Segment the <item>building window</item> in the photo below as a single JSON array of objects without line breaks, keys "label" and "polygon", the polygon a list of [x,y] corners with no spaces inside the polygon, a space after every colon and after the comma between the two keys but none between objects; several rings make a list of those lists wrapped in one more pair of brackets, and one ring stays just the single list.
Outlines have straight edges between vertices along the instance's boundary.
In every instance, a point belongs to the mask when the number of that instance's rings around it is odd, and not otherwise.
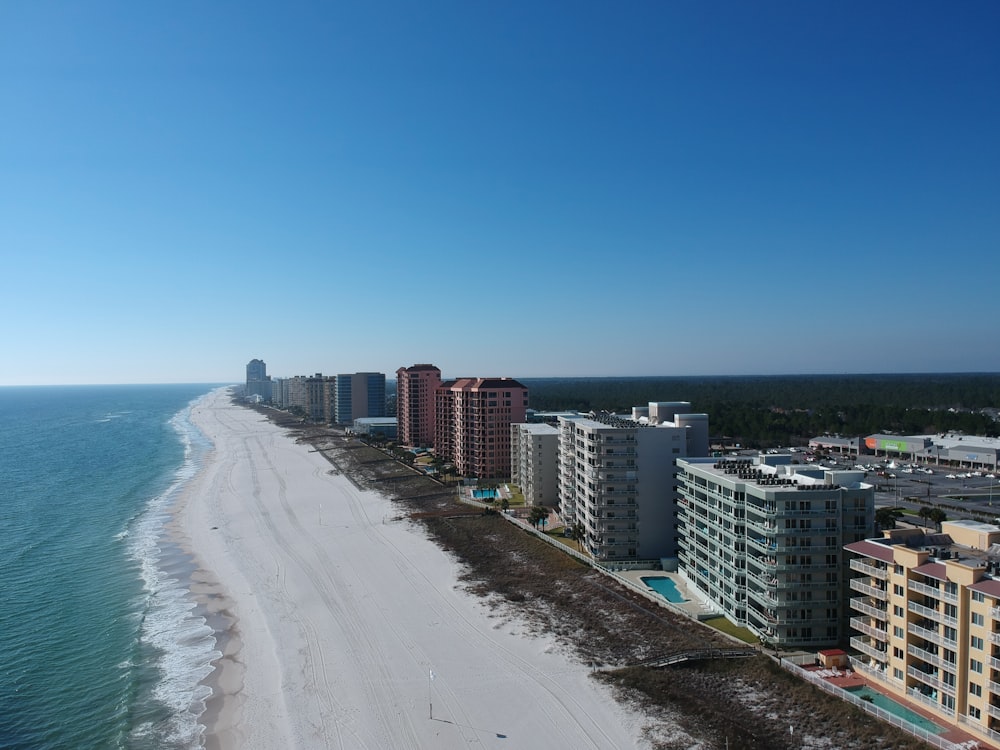
[{"label": "building window", "polygon": [[898,596],[903,596],[905,592],[902,586],[898,584],[893,584],[893,593]]},{"label": "building window", "polygon": [[979,650],[983,650],[984,646],[984,640],[980,637],[975,636],[971,636],[971,640],[970,643],[971,647]]},{"label": "building window", "polygon": [[972,613],[971,620],[973,625],[982,626],[984,625],[984,615],[977,613]]},{"label": "building window", "polygon": [[982,674],[983,670],[983,662],[975,659],[970,659],[970,671],[980,674]]},{"label": "building window", "polygon": [[985,597],[983,593],[976,591],[972,591],[972,601],[981,603],[985,601]]},{"label": "building window", "polygon": [[968,712],[970,717],[979,720],[981,719],[981,711],[977,707],[969,706]]},{"label": "building window", "polygon": [[982,693],[982,689],[980,685],[974,682],[970,682],[969,689],[969,693],[977,697],[981,697]]}]

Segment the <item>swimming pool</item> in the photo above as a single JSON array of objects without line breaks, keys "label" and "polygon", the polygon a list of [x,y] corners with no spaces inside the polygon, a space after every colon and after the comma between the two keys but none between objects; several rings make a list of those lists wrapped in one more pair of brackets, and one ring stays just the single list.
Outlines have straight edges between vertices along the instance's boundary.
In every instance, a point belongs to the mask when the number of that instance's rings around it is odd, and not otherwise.
[{"label": "swimming pool", "polygon": [[493,489],[473,489],[472,493],[473,499],[486,500],[496,499],[498,496],[497,490]]},{"label": "swimming pool", "polygon": [[673,580],[667,577],[660,576],[654,577],[641,577],[640,580],[647,586],[668,600],[673,603],[681,603],[687,601],[679,592]]},{"label": "swimming pool", "polygon": [[869,699],[872,704],[922,729],[933,734],[938,734],[944,731],[942,727],[877,691],[866,685],[861,687],[847,688],[847,692],[865,700]]}]

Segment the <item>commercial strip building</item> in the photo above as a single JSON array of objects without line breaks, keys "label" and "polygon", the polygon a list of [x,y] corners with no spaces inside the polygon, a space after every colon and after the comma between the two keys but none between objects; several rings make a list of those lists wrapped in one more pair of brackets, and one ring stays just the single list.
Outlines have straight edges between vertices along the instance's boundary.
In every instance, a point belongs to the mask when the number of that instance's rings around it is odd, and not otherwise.
[{"label": "commercial strip building", "polygon": [[915,702],[966,731],[994,744],[1000,741],[1000,527],[973,521],[942,522],[940,533],[926,535],[923,529],[909,528],[887,530],[883,538],[864,540],[845,545],[855,577],[850,580],[853,636],[854,666],[892,693]]},{"label": "commercial strip building", "polygon": [[537,423],[515,423],[510,426],[511,434],[511,479],[520,488],[527,505],[537,505],[554,506],[558,504],[558,473],[559,429],[552,425]]},{"label": "commercial strip building", "polygon": [[849,438],[838,436],[820,436],[809,440],[809,448],[853,455],[876,455],[901,460],[996,471],[1000,454],[1000,438],[949,433],[907,436],[884,434],[875,434],[862,438]]},{"label": "commercial strip building", "polygon": [[438,455],[452,463],[461,475],[484,479],[508,479],[511,475],[511,423],[524,423],[528,400],[528,388],[512,378],[462,378],[443,382],[435,391],[435,450]]},{"label": "commercial strip building", "polygon": [[682,457],[708,454],[708,415],[691,413],[688,402],[658,402],[633,411],[633,420],[608,414],[589,417],[559,417],[558,483],[560,514],[568,527],[580,522],[585,530],[584,545],[594,559],[601,561],[625,561],[654,560],[675,556],[677,549],[675,460]]},{"label": "commercial strip building", "polygon": [[441,382],[441,370],[432,364],[416,364],[410,367],[401,367],[396,371],[397,381],[397,404],[398,438],[403,445],[415,447],[433,447],[435,439],[435,393]]},{"label": "commercial strip building", "polygon": [[677,514],[678,570],[683,577],[732,622],[747,627],[765,642],[776,647],[812,648],[834,645],[847,639],[849,623],[846,602],[849,575],[843,552],[844,545],[867,538],[874,530],[874,486],[863,481],[864,472],[813,468],[793,463],[795,456],[778,454],[739,458],[681,458],[676,461],[678,502]]}]

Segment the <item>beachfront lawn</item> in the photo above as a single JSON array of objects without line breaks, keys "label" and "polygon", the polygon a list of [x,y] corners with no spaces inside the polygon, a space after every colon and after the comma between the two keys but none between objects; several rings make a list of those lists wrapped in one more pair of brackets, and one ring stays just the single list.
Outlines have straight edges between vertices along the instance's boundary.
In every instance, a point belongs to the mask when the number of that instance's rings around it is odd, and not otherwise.
[{"label": "beachfront lawn", "polygon": [[744,642],[750,644],[755,644],[759,643],[759,638],[745,627],[735,625],[724,616],[718,617],[700,621],[704,624],[728,635],[735,637]]}]

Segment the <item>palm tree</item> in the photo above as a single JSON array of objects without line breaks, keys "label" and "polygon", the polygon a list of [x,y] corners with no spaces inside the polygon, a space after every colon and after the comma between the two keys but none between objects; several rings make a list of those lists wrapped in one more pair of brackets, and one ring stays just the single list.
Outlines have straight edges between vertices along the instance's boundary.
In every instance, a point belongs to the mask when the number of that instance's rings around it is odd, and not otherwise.
[{"label": "palm tree", "polygon": [[549,515],[549,509],[545,506],[535,505],[531,507],[528,520],[536,529],[543,519],[547,519]]},{"label": "palm tree", "polygon": [[874,518],[877,529],[884,530],[892,529],[896,528],[897,520],[902,517],[903,513],[901,509],[896,507],[882,507],[876,509]]},{"label": "palm tree", "polygon": [[922,506],[918,512],[918,516],[926,523],[928,522],[930,518],[934,511],[935,510],[928,506]]},{"label": "palm tree", "polygon": [[947,520],[947,514],[942,508],[932,508],[928,516],[929,518],[936,526],[938,531],[940,531],[942,523]]},{"label": "palm tree", "polygon": [[585,527],[580,521],[576,521],[570,528],[570,537],[578,543],[578,547],[582,552],[582,541],[585,537]]}]

